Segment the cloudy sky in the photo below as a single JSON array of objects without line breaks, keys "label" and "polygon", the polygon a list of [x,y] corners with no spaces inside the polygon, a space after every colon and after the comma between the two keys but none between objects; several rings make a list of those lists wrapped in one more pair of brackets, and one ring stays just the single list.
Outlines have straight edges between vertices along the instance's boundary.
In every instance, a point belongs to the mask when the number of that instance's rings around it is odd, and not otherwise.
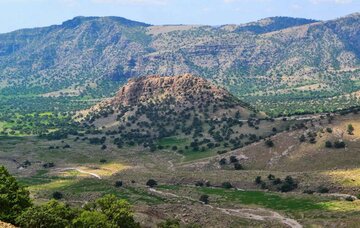
[{"label": "cloudy sky", "polygon": [[203,24],[216,25],[232,23],[236,24],[253,21],[262,18],[272,16],[286,16],[310,18],[324,20],[335,18],[356,12],[360,12],[360,0],[0,0],[0,33],[7,32],[22,28],[45,26],[60,23],[76,16],[121,16],[130,19],[155,24]]}]

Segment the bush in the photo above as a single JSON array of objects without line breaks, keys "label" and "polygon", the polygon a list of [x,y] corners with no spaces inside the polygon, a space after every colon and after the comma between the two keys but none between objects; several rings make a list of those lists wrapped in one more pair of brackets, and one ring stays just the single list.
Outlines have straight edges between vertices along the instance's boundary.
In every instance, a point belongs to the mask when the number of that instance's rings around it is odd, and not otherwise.
[{"label": "bush", "polygon": [[160,228],[180,228],[180,220],[176,219],[166,219],[165,221],[158,224],[157,227]]},{"label": "bush", "polygon": [[308,190],[304,190],[303,193],[307,194],[311,194],[315,193],[315,191],[313,190],[306,189]]},{"label": "bush", "polygon": [[115,183],[115,187],[122,187],[123,186],[123,182],[121,181],[116,181]]},{"label": "bush", "polygon": [[261,189],[267,189],[267,184],[265,182],[261,182],[260,187],[261,185]]},{"label": "bush", "polygon": [[231,189],[233,187],[231,183],[229,182],[223,182],[222,185],[223,188],[227,189]]},{"label": "bush", "polygon": [[157,186],[157,182],[153,179],[149,179],[146,184],[148,186],[151,188],[153,188],[153,187]]},{"label": "bush", "polygon": [[270,148],[274,146],[274,144],[272,140],[270,139],[269,139],[265,141],[265,143],[269,148],[270,146]]},{"label": "bush", "polygon": [[347,128],[348,133],[349,135],[353,135],[354,129],[353,125],[351,124],[349,124]]},{"label": "bush", "polygon": [[271,174],[269,174],[267,178],[269,179],[267,180],[275,180],[275,176]]},{"label": "bush", "polygon": [[299,139],[300,142],[305,142],[306,141],[306,137],[303,135],[301,135]]},{"label": "bush", "polygon": [[114,195],[105,195],[105,196],[95,201],[95,207],[92,209],[95,211],[99,211],[106,215],[109,221],[110,221],[116,225],[116,227],[120,227],[137,228],[141,226],[139,224],[135,222],[131,208],[130,204],[125,200],[119,199]]},{"label": "bush", "polygon": [[201,181],[197,181],[195,184],[195,186],[199,187],[203,187],[204,185],[205,184]]},{"label": "bush", "polygon": [[278,189],[282,192],[288,192],[293,190],[297,188],[297,186],[298,186],[296,182],[291,176],[287,176],[282,184]]},{"label": "bush", "polygon": [[239,163],[235,163],[234,165],[234,169],[237,170],[243,170],[243,166]]},{"label": "bush", "polygon": [[207,195],[201,195],[199,200],[205,204],[208,204],[209,200],[209,196]]},{"label": "bush", "polygon": [[236,156],[230,156],[230,158],[229,158],[231,163],[235,163],[239,161],[238,160]]},{"label": "bush", "polygon": [[318,188],[317,192],[320,193],[325,194],[323,193],[328,193],[329,191],[329,189],[327,187],[322,186],[318,187]]},{"label": "bush", "polygon": [[51,168],[55,167],[55,164],[52,162],[48,163],[43,164],[43,168]]},{"label": "bush", "polygon": [[39,206],[34,206],[30,208],[23,213],[16,220],[17,224],[24,228],[43,227],[69,227],[72,221],[76,216],[73,210],[62,203],[60,203],[55,200],[52,200],[47,203],[43,205]]},{"label": "bush", "polygon": [[55,191],[52,195],[53,199],[59,200],[63,198],[63,194],[61,192]]},{"label": "bush", "polygon": [[257,176],[255,179],[255,183],[257,184],[261,184],[262,183],[262,179],[261,176]]},{"label": "bush", "polygon": [[316,138],[315,137],[311,137],[309,141],[311,144],[316,144]]},{"label": "bush", "polygon": [[346,144],[345,146],[345,142],[341,141],[338,141],[334,142],[334,147],[338,149],[343,148],[345,148]]},{"label": "bush", "polygon": [[282,183],[282,180],[279,178],[277,178],[273,180],[273,184],[276,185],[278,185]]},{"label": "bush", "polygon": [[0,166],[0,220],[11,223],[15,223],[15,220],[21,213],[32,205],[29,195],[30,195],[28,191],[23,187],[21,187],[13,176],[11,176],[4,166]]},{"label": "bush", "polygon": [[91,228],[93,227],[110,228],[115,227],[115,224],[108,220],[108,217],[104,214],[100,212],[96,211],[83,211],[77,218],[73,220],[72,225],[73,223],[74,227],[87,227]]},{"label": "bush", "polygon": [[226,158],[222,158],[219,162],[220,167],[221,166],[226,165],[227,162]]},{"label": "bush", "polygon": [[332,142],[328,141],[325,142],[325,147],[328,148],[332,148],[333,146]]}]

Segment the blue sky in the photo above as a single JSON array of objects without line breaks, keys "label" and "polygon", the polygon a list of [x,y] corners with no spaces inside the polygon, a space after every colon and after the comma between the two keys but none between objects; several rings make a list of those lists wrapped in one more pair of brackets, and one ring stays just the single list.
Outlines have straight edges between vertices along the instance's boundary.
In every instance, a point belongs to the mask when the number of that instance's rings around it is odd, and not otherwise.
[{"label": "blue sky", "polygon": [[76,16],[121,16],[126,18],[154,24],[207,24],[212,25],[229,24],[238,24],[253,21],[262,18],[272,16],[286,16],[310,18],[325,20],[335,18],[356,12],[360,12],[360,0],[0,0],[0,33],[7,32],[22,28],[38,27],[61,23]]}]

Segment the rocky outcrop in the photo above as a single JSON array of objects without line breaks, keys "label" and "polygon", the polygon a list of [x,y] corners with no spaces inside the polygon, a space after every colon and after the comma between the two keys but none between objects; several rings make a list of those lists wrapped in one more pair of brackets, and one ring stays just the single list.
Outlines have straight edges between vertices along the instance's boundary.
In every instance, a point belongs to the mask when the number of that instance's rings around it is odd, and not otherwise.
[{"label": "rocky outcrop", "polygon": [[209,102],[211,101],[228,99],[232,97],[226,90],[214,85],[202,78],[193,76],[188,74],[178,76],[168,77],[155,76],[143,77],[131,80],[124,86],[120,90],[114,98],[112,102],[115,103],[127,105],[135,105],[141,102],[145,102],[156,99],[160,99],[168,96],[172,97],[178,101],[191,99],[195,102],[201,98],[203,102]]}]

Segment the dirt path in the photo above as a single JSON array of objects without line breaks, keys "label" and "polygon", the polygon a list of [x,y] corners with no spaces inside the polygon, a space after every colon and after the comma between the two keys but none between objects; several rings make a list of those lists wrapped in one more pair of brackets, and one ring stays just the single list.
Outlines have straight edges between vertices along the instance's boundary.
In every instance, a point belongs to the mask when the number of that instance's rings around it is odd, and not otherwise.
[{"label": "dirt path", "polygon": [[60,172],[68,171],[71,170],[75,170],[81,173],[90,175],[94,177],[96,177],[96,178],[101,180],[102,179],[101,176],[100,176],[97,174],[89,172],[76,168],[63,168],[58,171]]},{"label": "dirt path", "polygon": [[176,171],[175,167],[172,161],[169,160],[168,163],[169,164],[168,169],[171,171]]},{"label": "dirt path", "polygon": [[218,210],[223,213],[229,215],[247,219],[261,221],[267,221],[271,220],[279,222],[292,228],[302,228],[303,226],[295,220],[290,218],[285,217],[282,215],[276,212],[269,210],[261,208],[253,209],[245,209],[247,208],[239,209],[234,209],[215,207],[215,206],[203,204],[201,201],[194,199],[190,197],[181,196],[171,193],[167,193],[150,187],[149,191],[166,197],[180,198],[189,200],[193,202],[196,202],[201,203],[205,206],[214,209]]}]

